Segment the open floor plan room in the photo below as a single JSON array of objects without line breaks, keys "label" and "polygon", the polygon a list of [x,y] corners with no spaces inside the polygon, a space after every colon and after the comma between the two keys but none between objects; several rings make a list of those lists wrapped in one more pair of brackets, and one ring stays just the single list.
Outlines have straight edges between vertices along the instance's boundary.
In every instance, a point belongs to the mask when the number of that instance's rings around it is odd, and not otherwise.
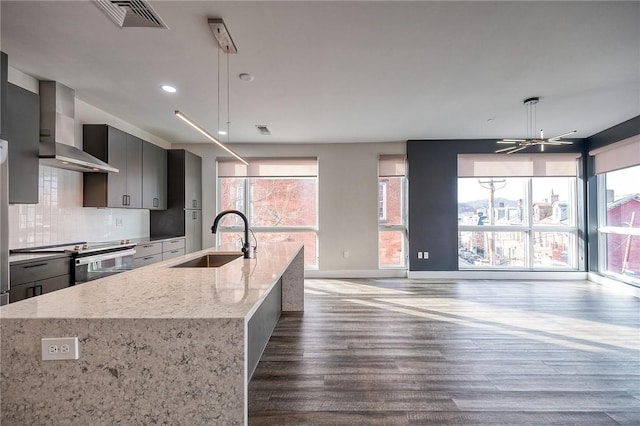
[{"label": "open floor plan room", "polygon": [[249,385],[249,424],[494,424],[509,425],[522,424],[593,425],[640,424],[640,307],[638,299],[586,281],[536,281],[486,280],[442,282],[401,279],[358,279],[340,280],[306,279],[305,284],[305,314],[284,314],[278,324]]}]

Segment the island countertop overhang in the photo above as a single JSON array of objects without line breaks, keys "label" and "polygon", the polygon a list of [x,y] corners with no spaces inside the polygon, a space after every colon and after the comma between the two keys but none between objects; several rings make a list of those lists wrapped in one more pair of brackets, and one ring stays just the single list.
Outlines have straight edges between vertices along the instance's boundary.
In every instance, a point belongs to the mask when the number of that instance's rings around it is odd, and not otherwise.
[{"label": "island countertop overhang", "polygon": [[210,248],[137,269],[4,306],[0,310],[0,318],[213,318],[248,318],[279,280],[303,247],[297,243],[261,244],[255,259],[238,258],[222,266],[213,268],[172,268],[174,266],[210,253],[237,251],[227,246]]}]

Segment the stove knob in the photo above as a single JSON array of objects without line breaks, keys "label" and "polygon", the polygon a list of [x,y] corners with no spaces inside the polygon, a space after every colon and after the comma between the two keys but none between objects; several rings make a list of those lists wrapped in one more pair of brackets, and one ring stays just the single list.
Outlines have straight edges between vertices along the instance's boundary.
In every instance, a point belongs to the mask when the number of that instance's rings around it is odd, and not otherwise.
[{"label": "stove knob", "polygon": [[89,248],[88,244],[84,244],[82,247],[83,250],[85,250]]},{"label": "stove knob", "polygon": [[79,245],[75,245],[77,246],[74,246],[74,250],[76,251],[80,250],[81,247]]}]

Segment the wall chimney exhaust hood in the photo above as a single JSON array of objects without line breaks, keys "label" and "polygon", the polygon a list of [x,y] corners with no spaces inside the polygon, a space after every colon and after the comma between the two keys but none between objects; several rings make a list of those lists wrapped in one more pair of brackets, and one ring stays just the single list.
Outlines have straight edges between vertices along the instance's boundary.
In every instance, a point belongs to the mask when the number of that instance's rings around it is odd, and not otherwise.
[{"label": "wall chimney exhaust hood", "polygon": [[74,99],[74,90],[54,81],[40,81],[39,87],[40,105],[40,145],[39,150],[40,164],[82,172],[119,172],[119,170],[83,151],[74,146],[74,116],[75,112]]}]

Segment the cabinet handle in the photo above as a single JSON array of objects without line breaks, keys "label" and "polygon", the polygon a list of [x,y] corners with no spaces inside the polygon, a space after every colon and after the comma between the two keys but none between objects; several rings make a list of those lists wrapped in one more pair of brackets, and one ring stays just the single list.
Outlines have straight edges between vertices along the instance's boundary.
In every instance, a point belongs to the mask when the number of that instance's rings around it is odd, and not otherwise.
[{"label": "cabinet handle", "polygon": [[48,264],[46,263],[40,263],[36,264],[32,264],[24,266],[23,265],[23,269],[35,268],[36,267],[46,266]]},{"label": "cabinet handle", "polygon": [[192,219],[195,219],[193,220],[197,219],[197,212],[193,211],[195,212],[192,212]]},{"label": "cabinet handle", "polygon": [[[35,296],[35,286],[31,287],[28,287],[27,290],[27,298],[30,298]],[[30,293],[31,290],[31,295]]]},{"label": "cabinet handle", "polygon": [[159,205],[159,200],[158,198],[154,198],[153,201],[153,207],[158,207]]},{"label": "cabinet handle", "polygon": [[193,208],[197,208],[197,200],[192,200],[192,206]]},{"label": "cabinet handle", "polygon": [[169,253],[177,253],[181,251],[179,250],[174,250]]},{"label": "cabinet handle", "polygon": [[[43,293],[43,286],[41,285],[36,285],[34,288],[34,294],[35,296],[42,295]],[[37,291],[39,288],[39,292]]]},{"label": "cabinet handle", "polygon": [[127,205],[126,201],[127,197],[128,196],[124,195],[122,197],[122,205],[125,206]]},{"label": "cabinet handle", "polygon": [[153,256],[149,256],[151,257],[144,257],[143,260],[149,260],[153,258]]},{"label": "cabinet handle", "polygon": [[129,195],[127,195],[127,206],[130,206],[131,205],[130,200],[131,200],[131,196]]}]

